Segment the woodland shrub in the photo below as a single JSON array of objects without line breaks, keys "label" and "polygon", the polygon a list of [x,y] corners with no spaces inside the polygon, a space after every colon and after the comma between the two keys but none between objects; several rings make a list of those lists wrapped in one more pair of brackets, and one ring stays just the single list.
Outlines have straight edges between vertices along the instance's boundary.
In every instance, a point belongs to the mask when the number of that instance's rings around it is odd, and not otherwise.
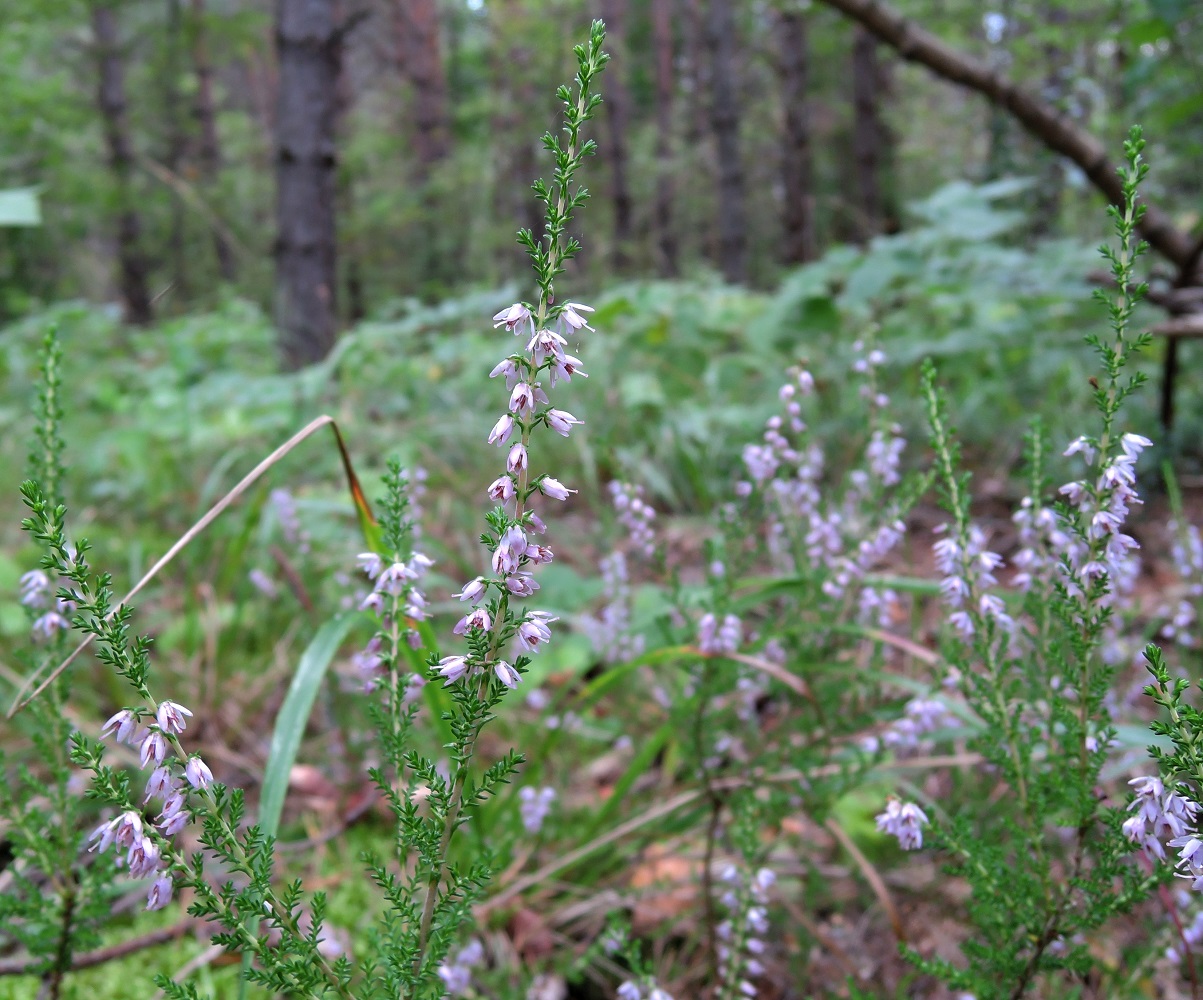
[{"label": "woodland shrub", "polygon": [[[1125,205],[1115,210],[1107,333],[1092,336],[1094,424],[1055,446],[1038,420],[1026,438],[1027,491],[1013,515],[1015,541],[1005,559],[975,505],[937,370],[924,365],[922,392],[933,462],[915,460],[882,375],[890,344],[870,317],[847,371],[820,379],[802,359],[783,375],[775,404],[697,559],[676,559],[643,483],[610,477],[600,550],[554,517],[585,485],[565,485],[544,444],[549,431],[579,442],[581,420],[560,405],[586,379],[595,311],[560,294],[566,264],[580,249],[568,226],[587,197],[575,175],[595,147],[582,133],[596,107],[604,31],[595,23],[572,87],[563,87],[564,129],[543,139],[556,171],[534,189],[547,214],[544,234],[519,233],[533,265],[537,295],[493,315],[497,341],[515,348],[489,372],[502,415],[482,435],[500,459],[488,493],[480,573],[449,586],[427,553],[422,474],[390,464],[378,523],[358,491],[354,496],[365,541],[355,582],[316,560],[303,520],[287,492],[270,498],[287,559],[316,593],[331,579],[353,607],[318,628],[280,707],[258,802],[215,774],[235,769],[199,749],[218,723],[152,670],[155,643],[67,521],[59,421],[72,392],[53,333],[47,339],[25,527],[43,553],[19,584],[28,633],[17,752],[5,758],[0,798],[12,860],[0,885],[0,935],[17,947],[28,994],[70,995],[80,957],[95,953],[132,885],[148,911],[174,909],[182,897],[219,947],[242,957],[241,980],[278,995],[347,997],[546,996],[558,983],[590,981],[623,1000],[819,994],[803,975],[813,920],[799,916],[798,899],[826,906],[817,857],[821,837],[848,854],[875,890],[916,996],[1130,996],[1148,970],[1192,979],[1203,911],[1168,885],[1203,886],[1203,846],[1195,831],[1203,782],[1202,717],[1187,700],[1203,568],[1199,534],[1180,516],[1168,540],[1186,587],[1164,610],[1138,602],[1139,547],[1126,526],[1139,497],[1137,463],[1152,441],[1126,426],[1124,405],[1143,379],[1130,362],[1148,338],[1133,335],[1142,139],[1135,129],[1126,146]],[[358,858],[368,887],[351,907],[309,888],[279,840],[282,800],[319,688],[347,635],[368,620],[371,631],[324,707],[348,754],[362,756],[388,827]],[[523,962],[497,945],[520,897],[589,861],[597,878],[621,878],[612,843],[637,832],[676,846],[694,890],[687,913],[652,932],[635,925],[621,896]],[[877,868],[906,861],[899,850],[927,856],[969,894],[953,907],[966,930],[952,958],[918,947]],[[596,555],[598,603],[570,623],[554,591],[556,557],[578,565]],[[59,670],[82,639],[106,673],[107,720],[78,716],[79,663]],[[622,762],[604,800],[579,804],[568,769],[610,754]],[[595,649],[569,683],[539,665],[546,649],[586,638]],[[815,431],[832,395],[860,414],[837,442]],[[914,508],[934,488],[946,512],[933,541],[914,528]],[[849,970],[844,995],[885,996],[895,987]],[[160,990],[180,1000],[201,995],[196,982],[155,975]],[[268,603],[281,601],[279,581],[243,565]],[[1153,676],[1143,695],[1130,681],[1137,656]],[[1104,936],[1123,938],[1123,961],[1105,962]],[[207,704],[240,699],[235,690],[208,694]],[[930,547],[935,577],[918,571]]]}]

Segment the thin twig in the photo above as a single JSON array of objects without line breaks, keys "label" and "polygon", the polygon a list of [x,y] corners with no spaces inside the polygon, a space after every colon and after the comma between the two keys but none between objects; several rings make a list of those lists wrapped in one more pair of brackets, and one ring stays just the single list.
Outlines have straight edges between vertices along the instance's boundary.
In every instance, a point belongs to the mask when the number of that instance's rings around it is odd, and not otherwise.
[{"label": "thin twig", "polygon": [[[161,928],[122,942],[74,955],[64,971],[76,971],[97,966],[177,939],[185,935],[197,922],[191,918],[168,927]],[[21,957],[20,958],[0,959],[0,976],[37,974],[45,961]]]}]

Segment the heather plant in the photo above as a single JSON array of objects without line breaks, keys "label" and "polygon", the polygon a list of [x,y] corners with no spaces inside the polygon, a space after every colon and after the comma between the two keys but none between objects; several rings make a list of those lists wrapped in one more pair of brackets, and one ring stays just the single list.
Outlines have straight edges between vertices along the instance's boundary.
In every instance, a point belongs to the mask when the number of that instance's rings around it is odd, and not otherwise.
[{"label": "heather plant", "polygon": [[[890,803],[877,822],[911,850],[929,843],[973,889],[967,908],[974,932],[962,945],[966,966],[910,954],[918,967],[979,998],[1066,994],[1096,966],[1088,946],[1089,935],[1145,897],[1160,879],[1132,861],[1121,807],[1101,793],[1102,775],[1116,737],[1111,697],[1119,668],[1128,663],[1117,640],[1127,597],[1138,569],[1136,541],[1125,531],[1128,514],[1138,502],[1136,460],[1151,441],[1122,427],[1122,405],[1143,379],[1127,371],[1128,361],[1149,339],[1129,332],[1132,310],[1145,289],[1135,278],[1134,265],[1144,249],[1133,234],[1141,213],[1136,190],[1145,173],[1139,129],[1125,143],[1124,205],[1111,210],[1118,246],[1101,251],[1110,263],[1114,291],[1101,296],[1110,314],[1111,337],[1090,336],[1101,362],[1101,376],[1091,379],[1098,416],[1097,428],[1069,443],[1064,455],[1085,464],[1085,475],[1066,484],[1049,500],[1047,438],[1038,423],[1028,438],[1029,492],[1014,515],[1021,547],[1012,560],[1017,570],[1006,588],[999,579],[1005,563],[973,516],[969,477],[962,471],[946,405],[932,367],[925,368],[923,384],[942,503],[952,518],[933,547],[951,631],[943,648],[966,704],[982,724],[969,743],[1006,789],[1005,805],[983,816],[968,802]],[[1162,802],[1159,788],[1138,785],[1138,797]]]},{"label": "heather plant", "polygon": [[[59,710],[64,674],[40,693],[35,711],[52,717],[37,743],[56,790],[48,807],[29,809],[32,776],[3,800],[29,864],[4,912],[26,928],[20,935],[57,978],[70,966],[71,950],[88,935],[116,871],[144,884],[148,910],[162,909],[185,889],[193,899],[188,912],[217,926],[213,942],[243,956],[244,979],[288,995],[435,997],[458,991],[479,957],[479,945],[455,946],[493,869],[490,845],[458,851],[457,835],[516,773],[524,758],[514,750],[481,767],[480,734],[551,636],[556,616],[528,604],[541,586],[532,572],[553,559],[552,549],[536,539],[547,530],[539,511],[575,493],[539,467],[533,432],[543,427],[567,437],[580,420],[550,403],[548,391],[585,374],[568,349],[589,327],[590,306],[557,300],[555,286],[581,245],[566,230],[588,195],[575,176],[595,147],[582,133],[600,102],[594,85],[607,60],[602,23],[594,22],[588,43],[574,49],[579,68],[572,87],[562,87],[564,130],[543,140],[554,161],[554,180],[533,185],[547,215],[544,233],[519,232],[535,271],[536,300],[517,303],[494,316],[494,327],[519,338],[519,346],[490,373],[505,382],[509,402],[487,438],[504,453],[504,470],[486,491],[493,503],[480,539],[490,552],[490,571],[464,584],[457,596],[469,609],[453,630],[467,648],[449,654],[428,627],[424,574],[433,561],[415,547],[412,485],[398,462],[389,466],[380,524],[366,523],[373,548],[358,559],[373,588],[360,606],[376,620],[377,630],[358,660],[363,676],[364,708],[378,739],[379,763],[369,772],[395,821],[391,850],[363,858],[384,908],[375,930],[353,961],[325,932],[326,895],[306,892],[300,880],[278,884],[274,833],[264,818],[248,824],[244,792],[215,781],[208,763],[189,744],[190,709],[162,694],[152,672],[152,638],[133,632],[133,607],[116,599],[111,576],[92,567],[87,540],[72,541],[57,486],[61,478],[56,345],[49,340],[35,476],[21,487],[29,515],[23,526],[43,549],[41,566],[21,580],[34,634],[60,646],[71,629],[95,644],[97,659],[125,681],[134,698],[100,727],[100,742],[76,731],[70,738],[69,761],[93,776],[87,799],[101,807],[101,821],[87,837],[87,851],[104,859],[92,866],[78,856],[78,819],[87,806],[74,792],[67,759],[67,725]],[[438,683],[449,697],[435,698],[446,756],[424,754],[413,734],[422,687]],[[106,741],[136,751],[138,769],[108,764]],[[57,886],[53,905],[39,906],[31,881],[34,869]],[[274,497],[283,530],[303,544],[287,496]],[[170,998],[196,997],[195,987],[156,978]],[[528,807],[527,826],[551,804],[541,791]],[[200,849],[188,854],[180,834],[194,828]]]}]

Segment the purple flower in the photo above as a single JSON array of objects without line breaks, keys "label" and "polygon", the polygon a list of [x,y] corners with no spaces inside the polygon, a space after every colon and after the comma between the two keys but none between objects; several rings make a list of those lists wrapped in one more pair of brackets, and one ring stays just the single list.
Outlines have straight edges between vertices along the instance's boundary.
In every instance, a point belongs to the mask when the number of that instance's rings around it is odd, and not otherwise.
[{"label": "purple flower", "polygon": [[376,586],[379,591],[395,596],[400,596],[408,587],[410,582],[416,579],[418,575],[407,563],[395,562],[390,565],[380,573]]},{"label": "purple flower", "polygon": [[147,910],[152,911],[162,909],[171,901],[174,885],[173,881],[169,874],[163,872],[153,883],[148,893]]},{"label": "purple flower", "polygon": [[922,847],[922,827],[928,824],[928,819],[919,806],[913,803],[904,803],[896,797],[892,796],[887,801],[886,810],[875,817],[878,830],[895,836],[903,850],[914,850]]},{"label": "purple flower", "polygon": [[529,597],[541,587],[529,573],[515,573],[506,577],[505,586],[510,593],[517,597]]},{"label": "purple flower", "polygon": [[35,638],[49,641],[60,631],[68,629],[70,623],[63,615],[55,611],[49,611],[39,617],[33,622],[32,629]]},{"label": "purple flower", "polygon": [[359,568],[367,574],[370,579],[375,580],[384,569],[384,563],[380,556],[373,552],[369,552],[359,554],[356,561]]},{"label": "purple flower", "polygon": [[144,803],[152,798],[165,798],[175,790],[176,784],[176,779],[171,765],[163,765],[154,770],[147,782]]},{"label": "purple flower", "polygon": [[574,332],[584,329],[594,330],[580,314],[582,312],[593,312],[594,308],[578,303],[569,302],[564,307],[559,317],[567,327]]},{"label": "purple flower", "polygon": [[532,653],[536,652],[540,644],[549,642],[551,638],[550,623],[559,619],[544,612],[530,612],[526,620],[519,625],[516,637],[519,645],[524,651]]},{"label": "purple flower", "polygon": [[515,474],[525,472],[528,467],[528,456],[526,447],[521,443],[516,443],[511,448],[507,456],[507,469],[510,473]]},{"label": "purple flower", "polygon": [[169,744],[162,732],[157,729],[152,729],[147,731],[140,745],[140,758],[141,766],[145,767],[153,759],[156,765],[161,764],[166,757],[169,749]]},{"label": "purple flower", "polygon": [[453,595],[458,598],[461,602],[466,601],[477,602],[485,593],[487,589],[486,583],[482,577],[478,577],[463,586],[460,592]]},{"label": "purple flower", "polygon": [[570,495],[577,492],[576,490],[570,490],[557,480],[549,476],[544,476],[539,482],[538,487],[541,492],[550,498],[563,501],[567,499]]},{"label": "purple flower", "polygon": [[506,503],[514,497],[515,493],[515,485],[512,477],[508,475],[500,476],[490,484],[487,493],[491,499],[500,503]]},{"label": "purple flower", "polygon": [[26,607],[39,607],[43,605],[50,592],[51,584],[50,577],[42,570],[37,569],[24,573],[19,580],[19,602]]},{"label": "purple flower", "polygon": [[550,376],[550,384],[553,389],[559,379],[569,383],[574,375],[578,375],[583,378],[588,377],[581,366],[582,362],[577,358],[563,353],[562,357],[558,356],[549,370]]},{"label": "purple flower", "polygon": [[481,606],[459,620],[453,631],[456,635],[464,635],[469,629],[477,629],[481,631],[487,631],[491,626],[491,619],[487,610]]},{"label": "purple flower", "polygon": [[181,705],[170,701],[163,701],[158,707],[156,714],[159,727],[165,734],[180,734],[186,729],[186,717],[191,717],[193,713]]},{"label": "purple flower", "polygon": [[126,860],[130,877],[136,878],[144,878],[158,871],[160,862],[160,852],[156,843],[148,837],[142,836],[130,846]]},{"label": "purple flower", "polygon": [[548,426],[554,431],[565,437],[569,436],[572,426],[584,423],[566,411],[553,408],[547,411],[545,418]]},{"label": "purple flower", "polygon": [[467,658],[461,655],[455,655],[442,658],[433,672],[445,679],[445,687],[460,680],[470,669],[470,664]]},{"label": "purple flower", "polygon": [[500,375],[504,375],[507,383],[507,388],[512,389],[520,377],[520,372],[516,364],[512,358],[506,358],[495,366],[490,373],[490,378],[494,378]]},{"label": "purple flower", "polygon": [[532,322],[531,311],[522,303],[515,303],[506,309],[502,310],[493,316],[494,329],[504,325],[508,332],[521,332],[516,329],[523,324]]},{"label": "purple flower", "polygon": [[199,790],[209,787],[213,780],[212,772],[199,755],[191,755],[185,767],[185,775],[189,784],[195,789]]},{"label": "purple flower", "polygon": [[512,689],[517,687],[521,680],[520,676],[514,668],[506,661],[497,661],[493,667],[494,672],[498,679],[508,688]]},{"label": "purple flower", "polygon": [[520,813],[523,825],[526,831],[533,834],[539,832],[556,796],[555,788],[547,787],[538,789],[529,786],[519,789]]},{"label": "purple flower", "polygon": [[128,743],[135,730],[139,721],[137,714],[128,709],[123,709],[108,719],[101,731],[99,738],[103,739],[114,732],[118,743]]},{"label": "purple flower", "polygon": [[488,443],[503,446],[509,439],[513,432],[515,426],[515,422],[512,416],[507,413],[497,420],[488,437]]},{"label": "purple flower", "polygon": [[521,381],[514,388],[510,397],[509,408],[512,413],[529,415],[532,411],[535,404],[535,386]]}]

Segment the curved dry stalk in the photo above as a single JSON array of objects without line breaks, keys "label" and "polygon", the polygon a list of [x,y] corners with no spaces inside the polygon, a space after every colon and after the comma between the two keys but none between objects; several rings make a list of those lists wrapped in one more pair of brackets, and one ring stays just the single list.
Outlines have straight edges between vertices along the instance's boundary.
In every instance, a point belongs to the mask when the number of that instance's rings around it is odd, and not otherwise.
[{"label": "curved dry stalk", "polygon": [[804,699],[814,701],[813,696],[806,682],[779,665],[768,660],[745,654],[735,653],[725,653],[724,657],[745,664],[770,676],[784,684]]},{"label": "curved dry stalk", "polygon": [[[177,540],[168,550],[116,604],[108,617],[115,615],[119,609],[135,596],[192,541],[198,536],[261,477],[301,443],[327,425],[333,430],[342,460],[348,484],[365,535],[376,523],[353,469],[344,441],[333,417],[323,414],[313,420],[262,460]],[[6,717],[10,719],[40,695],[93,641],[94,635],[89,635],[26,697],[25,692],[36,679],[41,669],[34,672],[24,683]]]},{"label": "curved dry stalk", "polygon": [[[518,879],[479,906],[476,911],[482,915],[500,906],[551,876],[625,836],[708,795],[708,789],[690,789],[654,806],[583,845],[547,863],[534,872]],[[883,763],[872,770],[897,770],[947,766],[969,766],[983,762],[980,755],[971,753],[910,758]],[[740,776],[720,779],[713,783],[712,788],[725,790],[741,787],[756,779],[770,784],[799,781],[803,776],[802,772],[791,769],[772,775],[761,776],[757,779]],[[839,774],[841,765],[826,765],[808,772],[810,776]]]},{"label": "curved dry stalk", "polygon": [[897,941],[904,944],[907,940],[900,915],[885,883],[878,871],[839,823],[833,818],[829,817],[824,824],[853,859],[881,904],[886,913]]}]

